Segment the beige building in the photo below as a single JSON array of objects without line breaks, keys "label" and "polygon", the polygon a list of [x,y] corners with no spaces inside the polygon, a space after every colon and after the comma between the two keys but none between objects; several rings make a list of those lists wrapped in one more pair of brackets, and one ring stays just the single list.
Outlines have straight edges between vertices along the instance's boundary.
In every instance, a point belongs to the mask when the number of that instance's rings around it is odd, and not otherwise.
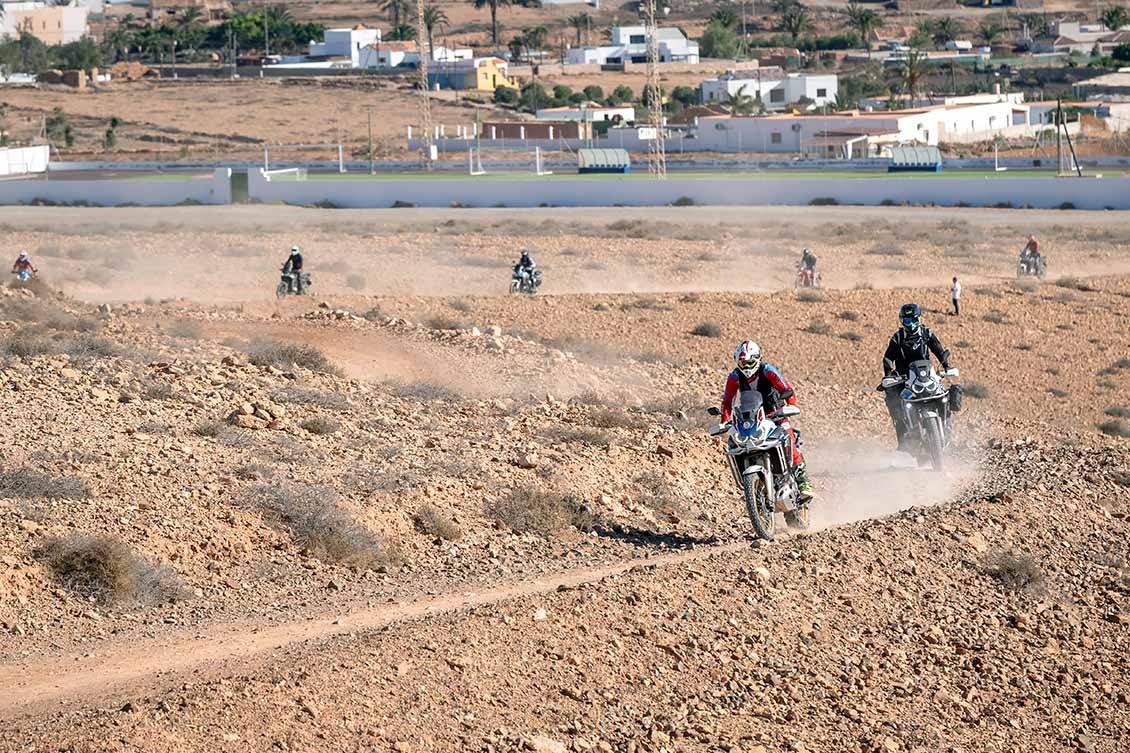
[{"label": "beige building", "polygon": [[88,33],[88,8],[74,5],[51,5],[41,2],[14,2],[3,4],[4,15],[0,22],[0,35],[16,37],[25,32],[36,37],[45,44],[63,44],[77,41]]}]

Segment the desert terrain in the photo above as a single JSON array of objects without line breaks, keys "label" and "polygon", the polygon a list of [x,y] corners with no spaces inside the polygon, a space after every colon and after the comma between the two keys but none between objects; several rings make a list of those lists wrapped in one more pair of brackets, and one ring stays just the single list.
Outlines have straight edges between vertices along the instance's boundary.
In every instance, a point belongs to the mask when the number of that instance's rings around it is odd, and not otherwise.
[{"label": "desert terrain", "polygon": [[[1130,747],[1130,530],[1127,489],[1130,484],[1130,225],[1122,213],[893,207],[347,210],[236,206],[151,209],[0,208],[10,248],[30,251],[41,278],[0,292],[4,456],[0,464],[0,751],[812,751],[1121,751]],[[806,455],[817,492],[812,529],[757,543],[702,409],[717,401],[737,341],[754,338],[798,390]],[[878,384],[882,351],[904,301],[917,301],[960,369],[966,396],[948,469],[937,474],[896,453]],[[292,244],[303,247],[312,295],[276,301],[278,269]],[[546,277],[537,297],[506,296],[510,263],[528,246]],[[1015,251],[1034,232],[1050,260],[1047,280],[1015,280]],[[824,290],[793,292],[793,265],[806,245],[819,256]],[[947,313],[952,276],[964,282],[961,317]]]}]

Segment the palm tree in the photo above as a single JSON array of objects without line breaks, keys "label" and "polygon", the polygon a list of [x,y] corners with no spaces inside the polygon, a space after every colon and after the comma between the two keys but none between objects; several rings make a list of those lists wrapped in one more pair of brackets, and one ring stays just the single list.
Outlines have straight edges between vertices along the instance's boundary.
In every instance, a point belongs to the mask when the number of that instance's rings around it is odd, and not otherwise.
[{"label": "palm tree", "polygon": [[727,94],[725,106],[732,115],[752,115],[755,106],[755,102],[753,97],[745,93],[746,85],[742,84],[736,92]]},{"label": "palm tree", "polygon": [[498,45],[498,34],[497,13],[499,6],[511,5],[511,0],[470,0],[476,9],[490,8],[491,21],[492,43]]},{"label": "palm tree", "polygon": [[1130,22],[1130,14],[1124,7],[1118,6],[1112,6],[1103,10],[1100,16],[1102,22],[1110,31],[1116,31]]},{"label": "palm tree", "polygon": [[394,27],[390,32],[388,36],[388,41],[407,41],[415,39],[417,34],[416,26],[402,23]]},{"label": "palm tree", "polygon": [[424,8],[423,13],[423,20],[427,35],[427,39],[430,59],[435,60],[434,52],[433,37],[435,28],[439,27],[441,28],[448,25],[449,19],[441,8],[429,2]]},{"label": "palm tree", "polygon": [[586,12],[567,17],[566,22],[573,27],[576,33],[576,44],[579,48],[582,44],[582,33],[584,33],[586,43],[588,38],[588,32],[591,28],[591,18]]},{"label": "palm tree", "polygon": [[939,18],[931,25],[931,38],[939,47],[943,47],[949,42],[955,40],[962,31],[960,24],[953,18],[948,16]]},{"label": "palm tree", "polygon": [[546,45],[548,38],[548,31],[546,27],[542,25],[530,27],[523,30],[523,34],[528,49],[534,49],[541,51]]},{"label": "palm tree", "polygon": [[128,56],[131,39],[130,33],[119,24],[107,32],[103,40],[110,54],[111,61],[116,62]]},{"label": "palm tree", "polygon": [[991,46],[1005,31],[1004,27],[998,22],[993,20],[986,20],[978,27],[977,34],[979,39],[987,46]]},{"label": "palm tree", "polygon": [[723,6],[714,10],[711,14],[709,19],[710,23],[716,23],[726,28],[732,28],[737,25],[739,19],[733,8],[729,6]]},{"label": "palm tree", "polygon": [[798,2],[785,8],[781,15],[780,27],[782,31],[789,33],[795,46],[801,34],[811,28],[811,18],[806,8]]},{"label": "palm tree", "polygon": [[391,25],[394,29],[402,25],[402,16],[409,12],[409,4],[408,0],[379,0],[381,9],[389,13],[391,21]]},{"label": "palm tree", "polygon": [[850,24],[859,34],[862,41],[867,47],[869,58],[871,53],[871,45],[869,39],[870,33],[882,26],[882,20],[874,10],[862,7],[854,0],[850,0],[847,10]]},{"label": "palm tree", "polygon": [[905,90],[910,96],[911,106],[915,100],[919,82],[926,74],[927,56],[923,53],[912,49],[907,54],[898,70],[898,74]]}]

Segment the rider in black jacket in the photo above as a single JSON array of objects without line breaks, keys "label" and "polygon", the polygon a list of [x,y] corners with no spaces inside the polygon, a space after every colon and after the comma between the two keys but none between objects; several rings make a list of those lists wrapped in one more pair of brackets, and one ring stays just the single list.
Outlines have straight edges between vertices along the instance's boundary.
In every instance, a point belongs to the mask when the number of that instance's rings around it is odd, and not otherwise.
[{"label": "rider in black jacket", "polygon": [[298,246],[292,246],[290,254],[283,266],[282,273],[291,275],[291,291],[301,294],[303,291],[302,273],[303,263],[302,255]]},{"label": "rider in black jacket", "polygon": [[[917,304],[909,303],[902,306],[899,313],[901,328],[890,337],[883,359],[884,376],[898,374],[905,378],[909,373],[909,366],[913,361],[928,360],[932,352],[944,370],[948,370],[950,352],[946,350],[936,335],[921,323],[921,309]],[[901,398],[901,386],[885,389],[885,402],[898,438],[899,451],[907,449],[906,427]]]}]

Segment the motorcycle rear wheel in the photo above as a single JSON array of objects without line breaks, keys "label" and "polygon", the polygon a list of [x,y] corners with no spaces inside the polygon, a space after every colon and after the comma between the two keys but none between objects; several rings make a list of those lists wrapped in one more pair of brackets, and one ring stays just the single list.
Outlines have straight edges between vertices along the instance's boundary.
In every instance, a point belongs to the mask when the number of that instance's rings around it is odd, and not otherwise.
[{"label": "motorcycle rear wheel", "polygon": [[810,526],[810,511],[807,503],[799,506],[794,510],[785,513],[785,520],[788,527],[792,529],[801,530],[807,530]]},{"label": "motorcycle rear wheel", "polygon": [[743,496],[747,513],[759,537],[765,540],[773,540],[775,532],[775,524],[774,507],[768,499],[767,489],[762,478],[756,474],[742,476]]}]

